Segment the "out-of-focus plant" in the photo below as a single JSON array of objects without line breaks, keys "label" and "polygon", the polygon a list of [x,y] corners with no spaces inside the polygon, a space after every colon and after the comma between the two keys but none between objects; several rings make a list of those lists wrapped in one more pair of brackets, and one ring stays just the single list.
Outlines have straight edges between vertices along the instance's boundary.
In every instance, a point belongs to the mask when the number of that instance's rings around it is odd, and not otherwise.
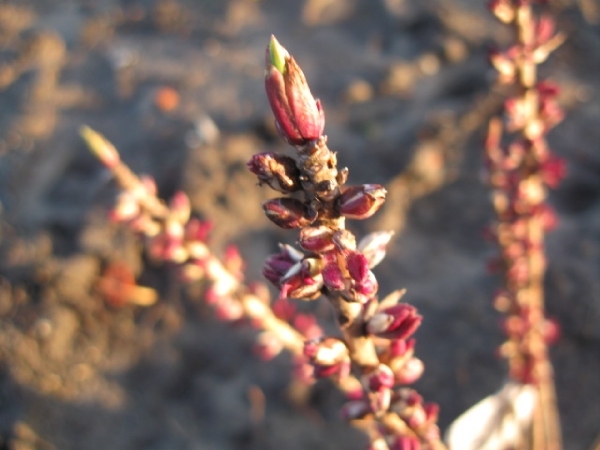
[{"label": "out-of-focus plant", "polygon": [[[497,310],[504,314],[503,324],[506,340],[500,348],[500,355],[508,361],[510,382],[493,398],[486,399],[488,408],[493,409],[492,403],[497,401],[498,409],[505,407],[515,427],[507,436],[512,436],[512,443],[489,447],[482,445],[499,437],[491,432],[478,445],[467,448],[520,448],[538,450],[558,450],[562,447],[552,368],[548,354],[548,345],[558,338],[558,324],[546,317],[544,305],[544,278],[546,266],[545,233],[556,226],[557,216],[547,203],[548,189],[556,187],[565,174],[565,162],[550,151],[545,135],[564,117],[556,99],[558,87],[549,81],[538,79],[537,69],[564,40],[563,35],[556,32],[554,19],[539,12],[544,1],[526,0],[495,0],[490,3],[490,10],[499,20],[512,28],[515,36],[515,43],[507,49],[491,51],[490,59],[498,74],[498,83],[511,91],[504,104],[503,116],[491,119],[485,147],[486,165],[496,218],[490,234],[500,248],[500,255],[491,263],[491,268],[501,273],[503,285],[495,297],[494,304]],[[504,426],[501,419],[496,419],[496,432]],[[476,405],[481,416],[485,404]]]}]

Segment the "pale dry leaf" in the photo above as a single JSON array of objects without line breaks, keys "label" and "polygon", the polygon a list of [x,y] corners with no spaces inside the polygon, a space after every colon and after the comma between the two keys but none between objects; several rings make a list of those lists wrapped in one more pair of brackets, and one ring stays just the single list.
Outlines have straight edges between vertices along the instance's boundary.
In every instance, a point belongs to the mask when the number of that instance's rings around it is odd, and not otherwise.
[{"label": "pale dry leaf", "polygon": [[531,427],[536,402],[537,392],[533,386],[520,384],[513,382],[508,382],[496,393],[487,397],[465,412],[454,421],[446,432],[445,440],[450,450],[495,450],[518,449],[522,448]]}]

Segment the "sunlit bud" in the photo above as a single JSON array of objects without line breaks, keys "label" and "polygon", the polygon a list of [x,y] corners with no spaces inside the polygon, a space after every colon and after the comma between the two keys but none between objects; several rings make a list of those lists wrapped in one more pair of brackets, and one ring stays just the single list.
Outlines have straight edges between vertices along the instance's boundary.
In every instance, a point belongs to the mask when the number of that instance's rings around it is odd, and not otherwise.
[{"label": "sunlit bud", "polygon": [[179,191],[174,194],[169,203],[170,210],[172,219],[177,221],[182,224],[185,224],[189,221],[191,212],[191,206],[189,198],[183,191]]},{"label": "sunlit bud", "polygon": [[358,244],[357,250],[365,256],[369,264],[369,268],[372,268],[378,265],[385,257],[387,247],[394,233],[393,231],[380,231],[371,233],[362,238]]},{"label": "sunlit bud", "polygon": [[304,353],[314,367],[316,377],[325,377],[333,375],[344,377],[349,374],[350,367],[350,363],[347,346],[341,341],[334,338],[327,338],[320,340],[321,339],[306,341],[304,348]]},{"label": "sunlit bud", "polygon": [[118,195],[116,204],[109,214],[110,219],[115,222],[121,222],[131,220],[138,216],[141,213],[138,199],[128,191],[124,191]]},{"label": "sunlit bud", "polygon": [[349,250],[356,250],[356,238],[353,233],[346,229],[340,229],[335,232],[333,237],[333,241],[335,245],[340,251]]},{"label": "sunlit bud", "polygon": [[340,268],[336,263],[332,263],[325,266],[322,272],[323,280],[325,285],[328,289],[335,290],[341,290],[345,288],[345,279],[343,274]]},{"label": "sunlit bud", "polygon": [[364,400],[353,400],[355,401],[350,401],[343,405],[340,412],[343,419],[349,421],[357,419],[361,419],[371,412],[371,408],[368,402]]},{"label": "sunlit bud", "polygon": [[500,80],[503,84],[507,84],[511,82],[514,78],[516,74],[516,67],[514,59],[509,56],[506,52],[502,52],[495,49],[490,51],[489,56],[490,62],[493,66],[498,72],[500,76]]},{"label": "sunlit bud", "polygon": [[323,134],[324,124],[324,115],[319,101],[313,98],[303,73],[294,60],[273,36],[267,49],[267,65],[265,79],[265,85],[268,99],[275,117],[277,128],[284,139],[292,145],[304,145],[319,138]]},{"label": "sunlit bud", "polygon": [[535,24],[535,37],[538,45],[542,45],[548,41],[554,36],[555,30],[555,22],[550,16],[544,15],[539,17]]},{"label": "sunlit bud", "polygon": [[368,271],[367,275],[363,281],[356,282],[354,286],[355,290],[362,298],[356,299],[362,303],[367,301],[371,298],[377,293],[378,287],[378,283],[376,278],[372,271]]},{"label": "sunlit bud", "polygon": [[278,226],[285,229],[303,228],[309,225],[313,222],[315,218],[311,218],[307,209],[301,201],[293,198],[279,198],[269,200],[263,203],[263,208],[267,217]]},{"label": "sunlit bud", "polygon": [[264,152],[266,153],[254,154],[247,164],[250,171],[257,175],[260,183],[267,184],[273,189],[283,193],[289,193],[297,190],[301,187],[299,179],[300,172],[296,165],[296,161],[292,158],[288,156],[271,152]]},{"label": "sunlit bud", "polygon": [[235,321],[241,319],[244,315],[244,311],[242,305],[238,302],[229,297],[224,297],[215,305],[214,309],[216,317],[224,321]]},{"label": "sunlit bud", "polygon": [[303,300],[314,300],[320,296],[323,285],[323,280],[320,275],[314,278],[306,277],[302,276],[301,273],[299,275],[281,283],[280,297],[288,297]]},{"label": "sunlit bud", "polygon": [[363,283],[366,279],[369,273],[369,263],[366,257],[362,254],[358,252],[352,252],[347,255],[346,259],[347,263],[347,268],[351,278],[360,283]]},{"label": "sunlit bud", "polygon": [[403,436],[394,437],[394,441],[389,446],[389,450],[421,450],[422,448],[420,442],[417,437]]},{"label": "sunlit bud", "polygon": [[185,239],[188,241],[198,241],[205,242],[208,236],[214,225],[211,221],[201,221],[196,218],[191,218],[185,226]]},{"label": "sunlit bud", "polygon": [[516,9],[513,0],[491,0],[488,5],[490,10],[498,19],[504,23],[508,23],[512,22],[514,18],[516,13]]},{"label": "sunlit bud", "polygon": [[418,380],[422,375],[424,371],[424,366],[423,362],[419,359],[415,357],[411,357],[406,361],[402,361],[402,364],[398,364],[398,368],[395,363],[393,359],[390,364],[394,372],[395,380],[398,384],[405,384],[403,385],[411,384]]},{"label": "sunlit bud", "polygon": [[348,218],[361,220],[371,217],[381,206],[385,202],[386,190],[381,185],[373,184],[368,184],[359,186],[352,186],[346,189],[338,199],[338,207],[341,214]]},{"label": "sunlit bud", "polygon": [[387,411],[389,409],[392,397],[392,391],[388,388],[383,387],[378,390],[372,391],[368,393],[368,397],[371,408],[375,414],[380,413]]},{"label": "sunlit bud", "polygon": [[245,267],[245,262],[243,259],[237,246],[233,245],[229,245],[225,250],[223,258],[223,263],[226,269],[233,275],[239,278],[239,279],[243,278],[243,275]]},{"label": "sunlit bud", "polygon": [[394,386],[394,374],[391,369],[387,365],[383,364],[379,364],[375,369],[366,376],[366,383],[371,391],[377,391],[381,389],[388,389]]},{"label": "sunlit bud", "polygon": [[543,334],[545,342],[549,345],[553,345],[560,339],[561,335],[561,328],[559,322],[554,318],[549,318],[544,321],[543,328]]},{"label": "sunlit bud", "polygon": [[317,227],[305,227],[300,231],[299,242],[300,245],[303,249],[317,253],[321,253],[333,250],[335,247],[333,240],[334,231],[330,228],[326,226],[321,226]]},{"label": "sunlit bud", "polygon": [[409,340],[401,339],[391,340],[389,348],[391,357],[401,357],[405,355],[414,351],[415,339],[407,339]]},{"label": "sunlit bud", "polygon": [[275,357],[283,350],[283,346],[281,342],[276,335],[270,332],[264,331],[259,334],[253,347],[253,352],[265,361],[269,361]]},{"label": "sunlit bud", "polygon": [[83,126],[80,130],[80,134],[94,155],[108,168],[113,168],[118,165],[120,161],[120,157],[118,152],[112,144],[102,135],[87,126]]},{"label": "sunlit bud", "polygon": [[379,436],[380,437],[374,437],[369,444],[369,446],[365,449],[368,450],[390,450],[390,448],[387,443],[386,441],[383,437]]},{"label": "sunlit bud", "polygon": [[392,307],[383,309],[382,311],[376,313],[367,323],[367,331],[377,336],[389,339],[405,339],[414,333],[422,321],[422,317],[417,314],[417,310],[413,307],[405,303],[401,303]]}]

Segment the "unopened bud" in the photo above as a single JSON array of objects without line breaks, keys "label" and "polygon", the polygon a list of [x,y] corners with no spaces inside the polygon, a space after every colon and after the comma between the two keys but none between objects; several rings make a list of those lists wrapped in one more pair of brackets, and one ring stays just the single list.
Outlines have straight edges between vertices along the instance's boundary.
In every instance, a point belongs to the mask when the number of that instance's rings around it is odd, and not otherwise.
[{"label": "unopened bud", "polygon": [[394,386],[394,374],[389,366],[383,364],[379,364],[376,369],[367,375],[367,379],[366,381],[371,391],[377,391],[383,389],[388,389]]},{"label": "unopened bud", "polygon": [[375,184],[367,184],[365,185],[348,187],[338,199],[338,207],[341,214],[348,218],[361,220],[371,217],[381,206],[385,202],[386,190],[381,185]]},{"label": "unopened bud", "polygon": [[332,263],[325,266],[322,273],[323,278],[325,286],[329,289],[334,290],[341,290],[345,288],[345,279],[343,274],[340,268],[336,263]]},{"label": "unopened bud", "polygon": [[419,359],[415,357],[411,357],[411,358],[404,362],[398,367],[393,367],[395,366],[393,361],[390,363],[394,371],[395,381],[400,384],[405,384],[403,385],[411,384],[418,380],[422,375],[424,371],[424,363]]},{"label": "unopened bud", "polygon": [[330,251],[334,249],[335,245],[333,241],[333,237],[334,231],[330,228],[326,226],[320,226],[318,227],[308,227],[304,228],[300,231],[299,242],[300,245],[303,249],[317,253],[321,253]]},{"label": "unopened bud", "polygon": [[405,339],[414,333],[422,321],[422,317],[417,314],[417,310],[413,307],[407,304],[402,303],[392,307],[388,308],[376,313],[367,323],[367,331],[377,336],[389,339]]},{"label": "unopened bud", "polygon": [[191,212],[191,206],[189,198],[183,191],[179,191],[174,194],[169,203],[171,214],[172,219],[175,220],[181,224],[185,224],[189,221]]},{"label": "unopened bud", "polygon": [[299,200],[292,198],[278,198],[269,200],[263,203],[263,208],[267,217],[278,226],[285,229],[290,229],[301,228],[309,225],[314,221],[316,217],[312,217],[304,204]]},{"label": "unopened bud", "polygon": [[348,271],[352,279],[362,284],[366,279],[369,273],[369,263],[367,259],[364,255],[359,252],[351,252],[346,258]]},{"label": "unopened bud", "polygon": [[324,126],[324,115],[319,101],[313,98],[303,73],[294,60],[273,36],[267,50],[267,70],[265,78],[265,85],[268,98],[275,117],[277,128],[284,139],[292,145],[304,145],[321,137]]}]

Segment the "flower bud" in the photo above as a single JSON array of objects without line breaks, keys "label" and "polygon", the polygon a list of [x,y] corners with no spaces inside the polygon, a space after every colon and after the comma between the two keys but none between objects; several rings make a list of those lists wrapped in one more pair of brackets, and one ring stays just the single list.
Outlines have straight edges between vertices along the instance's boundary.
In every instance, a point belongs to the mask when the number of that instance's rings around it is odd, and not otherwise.
[{"label": "flower bud", "polygon": [[340,377],[344,377],[348,375],[350,370],[350,361],[347,347],[342,341],[334,338],[326,338],[307,341],[304,347],[304,353],[315,369],[315,376],[319,378],[335,375]]},{"label": "flower bud", "polygon": [[394,440],[389,447],[389,450],[421,450],[421,445],[418,438],[410,436],[397,436]]},{"label": "flower bud", "polygon": [[386,190],[381,185],[375,184],[368,184],[359,186],[352,186],[346,189],[338,199],[338,204],[339,212],[347,218],[361,220],[371,217],[381,206],[385,202]]},{"label": "flower bud", "polygon": [[324,127],[324,115],[319,101],[313,98],[303,73],[294,60],[272,35],[271,41],[267,49],[267,66],[265,80],[265,85],[268,99],[275,117],[276,125],[283,138],[292,145],[304,145],[321,137]]},{"label": "flower bud", "polygon": [[361,239],[357,247],[358,251],[362,253],[366,258],[370,268],[377,266],[382,261],[386,254],[387,245],[388,245],[394,233],[393,231],[382,231],[378,232],[374,232],[367,235]]},{"label": "flower bud", "polygon": [[417,314],[417,310],[412,306],[402,303],[378,312],[371,317],[367,323],[367,332],[383,338],[392,339],[405,339],[414,333],[422,321],[422,317]]},{"label": "flower bud", "polygon": [[263,203],[263,208],[267,217],[278,226],[285,229],[290,229],[301,228],[310,225],[316,218],[311,216],[305,205],[299,200],[292,198],[279,198],[269,200]]},{"label": "flower bud", "polygon": [[388,389],[394,386],[394,374],[390,368],[390,367],[384,364],[379,364],[376,369],[367,375],[366,383],[371,391],[378,391],[382,389]]},{"label": "flower bud", "polygon": [[369,263],[366,257],[362,254],[358,252],[352,252],[347,255],[346,259],[348,271],[352,279],[353,279],[359,283],[363,283],[366,279],[369,273]]},{"label": "flower bud", "polygon": [[267,152],[253,155],[247,164],[249,170],[257,176],[260,184],[266,184],[275,190],[284,193],[292,192],[297,190],[301,187],[299,179],[300,172],[296,165],[296,161],[292,158],[288,156],[271,152]]},{"label": "flower bud", "polygon": [[510,23],[514,20],[516,13],[516,6],[512,0],[491,0],[488,5],[491,12],[502,22],[507,24]]},{"label": "flower bud", "polygon": [[270,255],[265,261],[262,272],[264,277],[266,278],[278,288],[282,278],[290,269],[296,263],[286,255],[281,253],[279,254]]},{"label": "flower bud", "polygon": [[191,206],[189,198],[183,191],[177,191],[170,200],[169,205],[170,210],[172,219],[182,224],[185,224],[189,221],[191,213]]},{"label": "flower bud", "polygon": [[345,279],[343,274],[340,268],[336,263],[332,263],[325,266],[322,272],[324,283],[327,288],[333,290],[340,290],[344,289],[345,285]]},{"label": "flower bud", "polygon": [[405,384],[403,385],[411,384],[418,380],[422,375],[424,371],[424,363],[419,359],[415,357],[412,357],[406,361],[402,361],[396,368],[393,360],[389,363],[394,371],[395,381],[399,384]]},{"label": "flower bud", "polygon": [[304,228],[300,231],[299,242],[300,245],[303,249],[317,253],[321,253],[330,251],[334,249],[335,245],[333,241],[333,237],[334,231],[328,227],[324,226],[320,226],[318,227],[308,227]]}]

